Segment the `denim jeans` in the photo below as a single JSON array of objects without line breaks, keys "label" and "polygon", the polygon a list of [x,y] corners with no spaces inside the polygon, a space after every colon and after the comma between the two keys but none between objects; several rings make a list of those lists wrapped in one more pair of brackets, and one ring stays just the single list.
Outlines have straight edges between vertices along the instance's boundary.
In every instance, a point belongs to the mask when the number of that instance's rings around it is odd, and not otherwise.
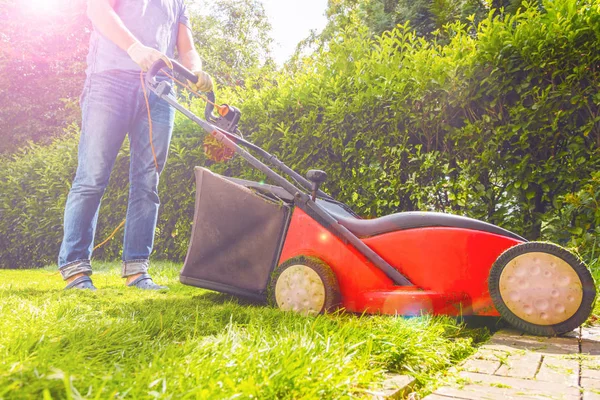
[{"label": "denim jeans", "polygon": [[117,155],[127,134],[130,142],[129,196],[127,209],[123,250],[123,277],[147,272],[149,256],[152,250],[159,206],[158,186],[160,173],[166,162],[174,118],[174,109],[148,90],[153,136],[152,140],[158,164],[158,171],[155,165],[149,134],[148,114],[139,74],[131,71],[111,70],[88,75],[81,98],[82,126],[78,154],[78,168],[65,206],[64,221],[64,235],[58,259],[59,268],[64,280],[78,273],[92,275],[91,258],[101,198],[109,181],[109,177]]}]

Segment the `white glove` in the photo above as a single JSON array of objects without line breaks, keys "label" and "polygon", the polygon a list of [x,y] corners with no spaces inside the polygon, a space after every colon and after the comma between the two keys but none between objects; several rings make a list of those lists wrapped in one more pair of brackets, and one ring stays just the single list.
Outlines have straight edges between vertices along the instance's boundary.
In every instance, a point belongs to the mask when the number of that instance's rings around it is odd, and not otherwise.
[{"label": "white glove", "polygon": [[145,46],[139,42],[135,41],[127,50],[127,52],[131,59],[137,64],[138,64],[143,71],[147,71],[153,63],[160,59],[164,60],[168,67],[171,69],[173,68],[172,64],[168,57],[163,54],[157,50],[150,47]]},{"label": "white glove", "polygon": [[189,86],[195,91],[208,92],[212,91],[213,87],[212,77],[207,73],[201,70],[192,72],[198,77],[197,83],[193,83],[188,81]]}]

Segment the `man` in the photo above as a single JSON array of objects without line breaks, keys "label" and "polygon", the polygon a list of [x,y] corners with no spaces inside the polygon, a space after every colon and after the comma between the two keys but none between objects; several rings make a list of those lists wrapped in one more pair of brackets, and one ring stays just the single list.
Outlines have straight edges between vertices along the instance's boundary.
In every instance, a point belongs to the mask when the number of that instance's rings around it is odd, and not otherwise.
[{"label": "man", "polygon": [[[66,203],[64,221],[64,236],[59,255],[59,269],[68,288],[96,290],[91,279],[91,257],[100,201],[107,185],[116,156],[127,134],[130,142],[130,186],[125,228],[122,275],[128,286],[144,289],[160,289],[165,288],[155,284],[148,273],[149,257],[152,249],[159,205],[157,188],[160,174],[166,162],[174,118],[174,109],[152,93],[148,93],[148,112],[140,75],[159,59],[172,58],[176,46],[181,63],[198,76],[197,90],[211,91],[212,81],[209,75],[202,71],[202,64],[194,45],[184,0],[89,0],[87,13],[94,26],[87,61],[87,78],[81,98],[82,116],[82,127],[79,147],[77,172]],[[152,139],[149,133],[148,115],[151,115]]]}]

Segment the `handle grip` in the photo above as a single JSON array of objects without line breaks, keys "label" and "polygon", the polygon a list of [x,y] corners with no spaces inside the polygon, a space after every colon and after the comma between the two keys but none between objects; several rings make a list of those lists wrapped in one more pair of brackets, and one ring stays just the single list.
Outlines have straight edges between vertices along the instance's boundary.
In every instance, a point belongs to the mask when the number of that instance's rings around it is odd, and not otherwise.
[{"label": "handle grip", "polygon": [[[173,66],[173,72],[176,78],[181,81],[187,80],[193,83],[197,83],[198,79],[198,76],[174,60],[170,60]],[[151,89],[157,86],[156,76],[163,68],[170,69],[162,58],[152,64],[146,75],[146,83]],[[205,118],[207,122],[214,122],[214,117],[211,116],[214,109],[214,104],[216,101],[214,90],[205,94],[208,100],[209,100],[206,105],[205,112]]]},{"label": "handle grip", "polygon": [[173,69],[175,76],[179,78],[183,78],[195,84],[198,80],[198,76],[177,62],[178,61],[171,60],[171,61],[173,65]]},{"label": "handle grip", "polygon": [[[176,78],[183,81],[188,80],[193,83],[197,83],[198,77],[192,72],[174,60],[170,60],[173,66],[173,72]],[[146,83],[155,83],[155,78],[162,68],[170,69],[162,58],[154,62],[146,74]]]}]

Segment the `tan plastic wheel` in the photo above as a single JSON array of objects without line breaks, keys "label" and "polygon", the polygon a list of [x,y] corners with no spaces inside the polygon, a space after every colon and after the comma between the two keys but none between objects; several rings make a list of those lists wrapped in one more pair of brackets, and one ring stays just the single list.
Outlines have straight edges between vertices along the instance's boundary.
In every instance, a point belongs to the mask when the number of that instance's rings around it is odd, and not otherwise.
[{"label": "tan plastic wheel", "polygon": [[542,242],[526,242],[515,245],[503,252],[493,264],[488,279],[489,294],[501,317],[515,327],[531,334],[547,336],[562,335],[575,329],[585,322],[592,312],[596,296],[596,287],[589,268],[573,253],[558,245]]},{"label": "tan plastic wheel", "polygon": [[296,264],[287,268],[280,274],[275,287],[275,297],[277,305],[281,310],[298,312],[305,315],[318,313],[323,309],[325,302],[325,287],[319,275],[312,269],[306,265]]},{"label": "tan plastic wheel", "polygon": [[304,315],[311,315],[335,310],[341,305],[341,296],[336,276],[328,265],[317,257],[297,256],[287,260],[276,268],[272,275],[268,289],[268,295],[269,303],[285,311],[291,311],[300,313]]},{"label": "tan plastic wheel", "polygon": [[564,260],[552,254],[541,252],[530,252],[516,257],[506,265],[500,276],[499,288],[501,296],[509,310],[513,312],[516,316],[530,323],[540,325],[552,325],[561,323],[572,317],[580,307],[583,299],[583,290],[581,281],[575,270]]}]

